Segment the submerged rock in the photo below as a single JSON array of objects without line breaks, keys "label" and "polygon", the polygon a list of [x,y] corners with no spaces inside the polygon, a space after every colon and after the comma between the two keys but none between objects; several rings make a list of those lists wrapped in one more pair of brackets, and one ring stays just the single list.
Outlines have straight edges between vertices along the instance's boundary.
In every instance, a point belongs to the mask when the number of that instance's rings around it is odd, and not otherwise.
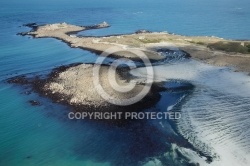
[{"label": "submerged rock", "polygon": [[104,22],[97,25],[99,28],[107,27],[111,26],[106,22],[104,20]]},{"label": "submerged rock", "polygon": [[29,82],[26,77],[22,75],[23,76],[18,76],[11,78],[7,80],[8,83],[21,84],[28,84]]},{"label": "submerged rock", "polygon": [[38,101],[33,100],[29,100],[29,103],[33,106],[38,106],[42,104]]},{"label": "submerged rock", "polygon": [[29,23],[22,25],[24,26],[31,27],[31,28],[39,26],[36,24],[38,23]]}]

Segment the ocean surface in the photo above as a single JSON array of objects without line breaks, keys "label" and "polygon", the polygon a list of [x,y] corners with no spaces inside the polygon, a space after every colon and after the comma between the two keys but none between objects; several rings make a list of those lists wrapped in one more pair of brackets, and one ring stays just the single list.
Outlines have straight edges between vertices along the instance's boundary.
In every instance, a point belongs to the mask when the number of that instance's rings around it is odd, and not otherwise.
[{"label": "ocean surface", "polygon": [[[250,146],[250,134],[249,127],[250,109],[249,78],[241,73],[235,73],[227,68],[220,68],[207,65],[191,60],[178,60],[165,63],[156,67],[159,80],[171,80],[166,86],[185,86],[188,82],[196,87],[192,94],[186,91],[162,92],[162,98],[151,111],[163,111],[174,109],[183,113],[182,119],[176,123],[168,121],[158,120],[148,121],[144,120],[121,126],[85,121],[71,121],[66,118],[70,108],[53,102],[34,93],[28,95],[24,94],[29,88],[6,83],[6,79],[23,74],[31,74],[38,75],[50,72],[54,67],[78,62],[89,63],[95,62],[97,56],[87,51],[69,47],[64,43],[55,39],[34,39],[16,35],[18,32],[29,31],[30,29],[21,25],[33,22],[40,24],[65,22],[78,25],[93,25],[105,21],[111,24],[111,28],[81,32],[80,35],[88,35],[99,36],[115,34],[132,33],[140,29],[146,29],[152,31],[167,31],[172,33],[190,36],[216,36],[228,39],[250,39],[250,0],[237,0],[189,0],[185,1],[177,0],[125,0],[81,1],[57,0],[53,1],[45,0],[41,1],[35,0],[18,1],[10,0],[0,0],[0,7],[0,107],[0,166],[113,166],[155,165],[186,166],[191,166],[197,163],[201,165],[232,166],[249,166]],[[42,106],[31,106],[28,100],[37,100],[41,102]],[[212,156],[214,160],[210,162],[205,161],[207,156]],[[144,76],[142,71],[134,71],[135,75]],[[187,140],[191,145],[181,145]],[[177,104],[183,100],[183,104]]]}]

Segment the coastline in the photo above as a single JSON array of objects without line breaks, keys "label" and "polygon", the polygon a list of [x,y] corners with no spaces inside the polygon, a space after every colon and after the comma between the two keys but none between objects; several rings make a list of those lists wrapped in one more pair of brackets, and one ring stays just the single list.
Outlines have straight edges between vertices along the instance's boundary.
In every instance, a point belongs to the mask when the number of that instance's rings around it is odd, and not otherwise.
[{"label": "coastline", "polygon": [[[170,85],[168,86],[164,85],[164,81],[153,83],[149,93],[140,101],[132,105],[126,106],[119,106],[110,104],[106,102],[100,104],[99,102],[104,100],[95,95],[93,99],[98,101],[93,103],[85,102],[85,103],[81,101],[77,103],[72,103],[71,100],[73,96],[75,91],[79,91],[79,86],[73,86],[73,93],[67,94],[64,92],[60,92],[60,90],[56,89],[51,90],[48,86],[56,82],[60,85],[64,85],[59,81],[68,82],[66,81],[74,82],[79,80],[72,79],[72,72],[80,72],[85,73],[89,71],[83,70],[79,70],[79,67],[90,66],[95,64],[88,64],[76,63],[72,64],[58,67],[53,69],[51,73],[45,78],[37,76],[28,78],[24,76],[19,76],[11,78],[7,80],[8,83],[17,84],[32,87],[32,91],[39,94],[43,97],[48,98],[56,103],[62,104],[70,108],[71,112],[69,113],[99,113],[103,114],[108,113],[121,113],[121,118],[115,119],[91,119],[91,116],[87,116],[84,120],[90,120],[94,122],[109,125],[121,127],[126,127],[132,124],[137,123],[141,124],[147,120],[126,119],[126,113],[134,113],[136,112],[147,113],[146,109],[147,110],[152,108],[159,102],[162,97],[160,93],[166,91],[173,93],[180,91],[192,91],[195,87],[191,84],[187,86],[175,87]],[[189,144],[188,140],[180,135],[171,135],[164,138],[170,142],[182,148],[191,150],[197,155],[203,157],[205,163],[210,163],[214,160],[213,156],[209,155],[198,149],[190,143]],[[120,78],[118,81],[121,81],[138,78],[130,74],[130,69],[129,71],[127,67],[116,70]],[[41,102],[34,100],[30,100],[29,103],[33,106],[39,106]],[[89,89],[94,90],[85,84],[84,85],[84,93],[88,91]],[[140,86],[135,88],[139,90],[142,83],[138,81],[138,86]],[[105,69],[109,65],[103,65],[105,74]],[[65,76],[64,78],[60,78],[61,74]],[[79,75],[78,74],[74,75],[76,79]],[[82,77],[82,81],[87,78]],[[129,92],[129,95],[133,95],[133,93]],[[168,119],[169,123],[173,120]],[[93,82],[91,79],[87,81]],[[100,77],[105,78],[105,75]],[[158,111],[154,112],[157,113]]]},{"label": "coastline", "polygon": [[140,61],[142,60],[135,55],[127,53],[127,51],[137,49],[141,51],[148,57],[150,61],[155,61],[162,60],[165,58],[156,52],[151,50],[147,50],[133,47],[134,48],[129,48],[125,45],[117,43],[101,42],[100,43],[99,38],[93,37],[88,37],[80,38],[75,36],[74,34],[81,31],[93,29],[95,29],[106,28],[110,26],[107,24],[103,24],[103,23],[92,26],[77,26],[64,23],[58,23],[54,24],[51,24],[38,26],[38,25],[28,26],[33,29],[29,32],[22,32],[17,34],[22,36],[29,35],[33,36],[35,38],[54,38],[60,40],[64,42],[72,48],[80,48],[97,54],[98,55],[102,54],[103,52],[107,50],[111,47],[116,47],[121,50],[124,50],[124,52],[120,51],[113,54],[111,52],[110,57],[116,58],[119,57],[123,57],[128,58],[135,61]]},{"label": "coastline", "polygon": [[[49,74],[44,77],[36,76],[27,77],[24,75],[14,77],[7,79],[7,83],[14,84],[31,87],[33,91],[43,96],[52,100],[53,102],[62,104],[68,106],[75,112],[136,112],[147,109],[152,107],[161,99],[160,92],[167,89],[159,82],[153,83],[148,94],[139,102],[126,106],[121,106],[112,104],[106,101],[99,95],[93,84],[93,78],[92,72],[94,64],[73,63],[75,64],[66,65],[54,68]],[[100,79],[105,88],[105,90],[120,99],[124,99],[129,98],[137,93],[143,88],[144,84],[141,80],[137,80],[137,78],[129,74],[129,69],[125,67],[121,67],[117,69],[116,80],[119,84],[126,85],[128,80],[132,80],[137,83],[135,87],[131,92],[123,93],[117,92],[111,88],[107,78],[107,70],[109,69],[109,65],[101,65],[100,75]],[[116,121],[119,122],[119,120],[111,120],[112,123]],[[32,102],[40,102],[38,101],[32,100]],[[125,124],[130,120],[125,120]],[[124,118],[124,115],[121,116]]]},{"label": "coastline", "polygon": [[[0,166],[164,166],[250,166],[250,75],[247,49],[250,43],[250,9],[250,1],[145,1],[67,1],[11,1],[3,0],[1,4],[1,59],[0,78],[1,82],[0,141]],[[104,90],[118,99],[133,96],[145,85],[148,77],[153,79],[150,94],[146,96],[133,105],[123,106],[112,104],[95,91],[94,80],[99,80]],[[150,60],[146,63],[137,56],[129,55],[133,51],[146,51]],[[135,84],[135,89],[129,94],[118,94],[124,89],[128,89],[127,83]],[[90,73],[92,67],[100,64],[99,79]],[[37,37],[28,33],[38,33],[38,29],[47,26],[38,34],[49,36]],[[110,54],[113,50],[118,51],[123,49],[130,53]],[[147,71],[148,67],[153,69],[153,74]],[[116,88],[110,91],[112,84]]]},{"label": "coastline", "polygon": [[91,26],[78,26],[65,23],[58,24],[48,24],[40,26],[34,23],[23,25],[33,29],[29,32],[23,32],[18,35],[30,35],[36,38],[54,38],[64,42],[73,48],[79,48],[90,51],[99,55],[109,48],[114,46],[124,50],[124,52],[119,52],[110,56],[115,58],[124,57],[136,61],[141,61],[137,56],[125,53],[131,49],[137,49],[143,51],[152,62],[164,60],[163,56],[156,51],[163,48],[166,49],[179,49],[189,54],[193,58],[200,61],[217,66],[226,66],[235,68],[235,71],[247,72],[250,73],[250,53],[242,53],[222,50],[211,48],[212,44],[216,46],[217,43],[232,43],[236,45],[236,51],[248,48],[250,42],[245,40],[226,40],[218,37],[196,36],[198,37],[175,35],[177,34],[170,34],[166,32],[149,32],[145,30],[140,30],[132,34],[116,35],[112,35],[101,37],[89,37],[83,36],[79,37],[75,35],[80,31],[103,28],[107,28],[110,26],[106,22]]},{"label": "coastline", "polygon": [[[137,49],[142,51],[147,55],[151,62],[160,62],[165,60],[164,55],[160,52],[171,51],[181,51],[187,54],[185,58],[190,57],[197,60],[218,66],[222,66],[235,67],[237,71],[250,72],[250,66],[248,65],[250,61],[250,55],[246,54],[229,52],[209,48],[208,45],[219,42],[237,42],[214,37],[189,37],[165,33],[166,32],[145,32],[126,35],[102,37],[79,37],[75,36],[76,33],[83,30],[88,30],[81,27],[72,25],[66,24],[55,24],[39,26],[29,32],[20,35],[30,35],[36,38],[53,38],[58,39],[66,43],[73,48],[79,48],[93,52],[99,55],[104,51],[110,47],[116,46],[125,51],[114,55],[112,53],[110,57],[117,58],[122,58],[124,57],[134,61],[140,61],[138,58],[130,54],[123,53],[126,51]],[[75,69],[82,64],[75,65],[77,66],[64,67],[51,73],[51,76],[46,80],[38,80],[32,83],[37,92],[53,100],[53,101],[71,106],[76,111],[81,112],[85,110],[98,111],[113,111],[117,110],[121,111],[135,111],[153,107],[158,102],[161,97],[159,93],[162,89],[162,87],[157,85],[152,87],[152,93],[140,102],[128,107],[122,107],[110,105],[106,103],[99,105],[103,101],[99,100],[95,101],[96,98],[91,98],[88,100],[94,103],[86,103],[82,102],[73,104],[71,102],[73,93],[68,94],[60,92],[62,88],[50,88],[45,84],[60,83],[59,86],[63,84],[60,80],[64,82],[75,80],[78,76],[76,73],[74,80],[68,73],[65,77],[59,78],[59,74],[64,74],[69,70],[73,70],[77,72],[82,71],[86,72],[86,70]],[[198,149],[194,150],[207,158],[206,162],[209,163],[217,159],[212,154],[204,155],[202,149]],[[75,85],[72,90],[77,92],[80,88],[79,85]],[[120,126],[130,122],[128,121],[124,121],[118,122]],[[86,86],[83,92],[85,93],[87,89],[92,87]],[[21,77],[20,82],[26,82]],[[198,43],[201,42],[207,41],[207,43]],[[55,29],[49,27],[53,25]],[[112,124],[116,121],[112,120]],[[44,87],[48,87],[45,90]]]}]

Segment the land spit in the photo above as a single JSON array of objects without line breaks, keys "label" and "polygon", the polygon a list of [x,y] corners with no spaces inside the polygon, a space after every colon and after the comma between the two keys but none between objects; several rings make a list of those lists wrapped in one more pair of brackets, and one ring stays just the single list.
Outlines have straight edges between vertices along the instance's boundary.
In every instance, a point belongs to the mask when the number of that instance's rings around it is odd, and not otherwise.
[{"label": "land spit", "polygon": [[[33,29],[29,32],[20,33],[20,35],[31,35],[35,38],[56,38],[66,43],[71,47],[80,48],[94,52],[100,56],[104,52],[115,59],[120,58],[127,58],[136,61],[142,61],[142,58],[147,58],[152,62],[164,60],[167,56],[161,53],[170,50],[180,50],[186,52],[186,55],[213,64],[221,66],[232,66],[241,71],[250,72],[250,58],[249,41],[237,41],[227,40],[216,37],[191,37],[172,34],[165,32],[151,32],[144,30],[140,30],[133,34],[129,34],[100,37],[91,37],[77,36],[78,32],[86,30],[105,28],[110,26],[105,22],[91,26],[78,26],[65,23],[61,23],[42,25],[38,25],[35,23],[25,25]],[[105,111],[105,110],[112,111],[131,108],[131,111],[140,110],[151,107],[160,99],[159,91],[163,90],[159,83],[154,83],[148,94],[139,102],[126,107],[112,105],[107,100],[100,96],[93,84],[93,68],[94,64],[78,64],[55,69],[46,80],[37,80],[32,83],[36,90],[58,102],[73,106],[75,110],[88,111],[100,110]],[[119,72],[117,72],[113,79],[121,85],[127,85],[129,80],[135,81],[135,88],[126,93],[119,92],[113,88],[107,75],[110,66],[101,64],[101,71],[99,74],[100,81],[104,90],[111,96],[116,99],[122,100],[130,98],[137,95],[144,88],[144,82],[131,77],[127,68],[119,68]],[[29,82],[22,77],[13,79],[9,82],[20,82],[24,84]],[[131,52],[138,50],[144,53],[145,57],[139,57]],[[117,52],[109,52],[109,49],[114,47],[119,49]]]},{"label": "land spit", "polygon": [[[33,29],[29,32],[20,33],[20,35],[31,35],[36,38],[56,38],[66,43],[71,47],[80,48],[92,51],[100,55],[104,52],[115,59],[120,58],[127,58],[136,61],[142,61],[141,57],[152,61],[160,61],[166,58],[162,52],[169,50],[182,50],[192,57],[213,64],[223,66],[233,66],[241,71],[250,72],[250,49],[250,41],[237,41],[227,40],[216,37],[190,37],[171,34],[164,32],[151,32],[144,30],[140,30],[133,34],[109,36],[103,37],[81,37],[77,36],[78,32],[86,30],[105,28],[110,26],[105,22],[91,26],[78,26],[65,23],[61,23],[42,25],[38,25],[35,23],[25,24]],[[50,74],[49,79],[34,81],[33,86],[43,94],[53,99],[58,102],[65,103],[72,106],[77,110],[120,110],[125,107],[119,106],[115,106],[111,104],[98,93],[93,83],[93,68],[94,64],[80,64],[67,67],[60,67]],[[114,90],[110,82],[110,78],[107,74],[111,67],[101,64],[101,70],[99,74],[100,82],[105,92],[116,99],[122,100],[129,99],[141,92],[144,86],[143,82],[133,78],[128,74],[129,70],[125,68],[119,68],[120,72],[114,71],[116,74],[112,79],[124,86],[128,84],[129,80],[135,81],[135,88],[130,91],[125,93]],[[154,83],[148,94],[140,101],[128,107],[135,109],[141,110],[145,108],[151,107],[160,99],[159,91],[163,88]],[[144,58],[132,53],[134,50],[138,50],[144,53]],[[23,78],[17,79],[13,78],[12,82],[18,81],[24,83],[28,82]],[[117,52],[108,51],[113,47],[117,48]],[[126,106],[124,110],[128,110]]]},{"label": "land spit", "polygon": [[32,27],[32,31],[28,32],[20,33],[22,35],[31,35],[36,38],[46,38],[46,37],[59,39],[66,43],[71,47],[80,48],[100,54],[112,47],[116,47],[123,51],[115,53],[111,53],[111,56],[116,57],[123,57],[135,60],[142,60],[138,56],[130,53],[130,50],[134,50],[137,49],[144,52],[151,61],[156,61],[163,60],[165,57],[160,54],[157,50],[162,49],[179,49],[185,51],[192,57],[196,59],[201,60],[207,63],[219,66],[226,66],[235,67],[237,71],[250,72],[250,41],[240,41],[226,40],[218,37],[196,36],[198,37],[176,35],[165,32],[151,32],[144,30],[140,30],[133,34],[129,34],[100,37],[91,37],[77,36],[76,34],[81,31],[93,29],[106,28],[110,26],[105,22],[103,23],[91,26],[78,26],[65,23],[61,23],[42,25],[40,26],[34,23],[32,24],[27,24],[27,26]]},{"label": "land spit", "polygon": [[[70,46],[87,50],[100,54],[111,47],[115,46],[124,51],[117,52],[111,56],[118,58],[123,57],[135,60],[141,60],[135,55],[130,53],[130,50],[137,49],[143,51],[148,58],[152,61],[162,61],[165,57],[157,51],[162,50],[182,50],[186,52],[192,57],[214,65],[225,66],[232,66],[241,71],[250,72],[250,68],[249,41],[238,41],[226,40],[215,37],[190,37],[171,34],[164,32],[151,33],[142,30],[134,34],[100,37],[78,37],[75,33],[85,30],[108,27],[109,25],[105,23],[93,26],[87,26],[85,27],[72,25],[64,23],[60,24],[39,25],[33,24],[28,25],[34,29],[26,33],[21,33],[21,35],[31,35],[36,38],[49,37],[59,39],[66,43]],[[15,78],[8,81],[11,83],[20,83],[24,84],[31,83],[35,90],[59,103],[65,103],[72,106],[77,111],[136,111],[154,106],[160,98],[159,92],[164,89],[155,82],[146,97],[139,102],[135,104],[125,107],[116,106],[109,103],[99,95],[93,85],[93,68],[94,64],[78,64],[65,67],[65,66],[54,70],[47,79],[38,79],[30,82],[23,77]],[[128,93],[122,94],[112,89],[108,81],[106,74],[109,66],[101,65],[101,71],[100,76],[102,84],[108,92],[116,98],[125,99],[135,95],[143,88],[143,82],[136,80],[136,85],[134,89]],[[122,68],[113,79],[116,79],[119,84],[126,85],[130,77],[125,74],[128,77],[122,77]],[[124,69],[126,74],[128,70]]]}]

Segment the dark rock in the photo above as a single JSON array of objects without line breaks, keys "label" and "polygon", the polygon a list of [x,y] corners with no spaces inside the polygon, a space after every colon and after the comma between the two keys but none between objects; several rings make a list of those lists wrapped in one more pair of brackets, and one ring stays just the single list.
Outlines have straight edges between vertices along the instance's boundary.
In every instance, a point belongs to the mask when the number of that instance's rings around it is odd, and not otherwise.
[{"label": "dark rock", "polygon": [[93,29],[97,29],[110,27],[110,26],[107,22],[103,21],[105,22],[95,25],[87,26],[83,26],[88,30]]},{"label": "dark rock", "polygon": [[[38,30],[36,29],[40,26],[36,23],[26,23],[28,24],[24,24],[22,25],[30,28],[32,28],[31,32],[32,31]],[[26,35],[27,35],[27,34],[26,33]]]},{"label": "dark rock", "polygon": [[26,159],[31,159],[33,157],[31,156],[27,156]]},{"label": "dark rock", "polygon": [[25,91],[24,94],[29,95],[33,92],[30,91]]},{"label": "dark rock", "polygon": [[37,101],[33,100],[30,100],[29,103],[33,106],[37,106],[41,105],[41,103]]},{"label": "dark rock", "polygon": [[25,76],[16,76],[18,77],[14,77],[7,80],[8,83],[21,84],[28,84],[29,83]]},{"label": "dark rock", "polygon": [[191,163],[187,166],[200,166],[200,164],[198,163]]},{"label": "dark rock", "polygon": [[[170,48],[161,48],[157,49],[157,52],[171,53],[172,54],[176,52],[177,52],[179,51],[169,49]],[[185,51],[181,50],[180,51],[181,53],[182,51],[183,57],[189,59],[187,58],[191,58],[191,55]]]},{"label": "dark rock", "polygon": [[143,30],[138,30],[135,32],[136,34],[147,33],[153,33],[151,31],[145,30],[141,29]]},{"label": "dark rock", "polygon": [[[24,24],[22,25],[33,29],[30,31],[35,31],[38,27],[39,26],[35,23],[26,23],[28,24]],[[18,35],[25,36],[30,34],[27,32],[21,32],[16,34]]]},{"label": "dark rock", "polygon": [[106,22],[104,20],[104,22],[97,25],[99,28],[109,27],[110,25]]},{"label": "dark rock", "polygon": [[39,26],[35,23],[28,23],[23,25],[24,26],[26,26],[31,28]]},{"label": "dark rock", "polygon": [[26,32],[20,32],[18,33],[17,34],[17,35],[24,36],[28,35],[28,33]]}]

